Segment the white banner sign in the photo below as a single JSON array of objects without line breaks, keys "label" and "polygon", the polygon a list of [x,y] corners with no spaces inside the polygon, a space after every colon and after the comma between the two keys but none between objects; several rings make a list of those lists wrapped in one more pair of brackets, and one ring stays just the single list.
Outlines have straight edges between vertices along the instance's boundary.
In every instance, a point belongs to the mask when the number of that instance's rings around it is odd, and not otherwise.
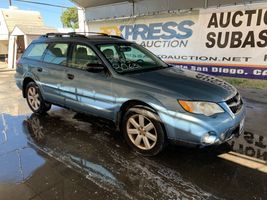
[{"label": "white banner sign", "polygon": [[238,6],[210,9],[200,9],[202,10],[178,14],[158,15],[154,16],[140,17],[122,20],[117,20],[101,22],[90,22],[89,27],[90,31],[102,32],[121,36],[126,39],[134,41],[146,47],[167,62],[187,69],[204,72],[209,74],[226,76],[250,78],[261,79],[267,80],[267,4],[255,4],[247,6]]}]

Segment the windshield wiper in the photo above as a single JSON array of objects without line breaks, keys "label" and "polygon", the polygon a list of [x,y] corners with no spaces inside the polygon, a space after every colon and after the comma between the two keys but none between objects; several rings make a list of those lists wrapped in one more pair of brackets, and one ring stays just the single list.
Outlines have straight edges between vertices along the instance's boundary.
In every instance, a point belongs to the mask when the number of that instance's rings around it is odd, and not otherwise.
[{"label": "windshield wiper", "polygon": [[168,63],[166,68],[174,67],[174,65],[169,64]]},{"label": "windshield wiper", "polygon": [[126,71],[119,73],[122,74],[130,74],[139,73],[153,71],[164,69],[169,68],[167,67],[159,66],[157,67],[149,68],[145,68],[138,70]]}]

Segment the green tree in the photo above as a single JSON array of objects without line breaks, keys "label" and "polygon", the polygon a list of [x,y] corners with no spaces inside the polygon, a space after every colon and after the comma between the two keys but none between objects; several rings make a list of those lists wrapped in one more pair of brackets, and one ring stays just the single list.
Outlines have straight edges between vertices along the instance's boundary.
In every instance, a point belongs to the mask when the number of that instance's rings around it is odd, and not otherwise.
[{"label": "green tree", "polygon": [[78,11],[76,7],[72,7],[67,9],[62,13],[61,17],[61,21],[63,25],[63,27],[67,27],[70,28],[75,29],[79,28],[78,19]]}]

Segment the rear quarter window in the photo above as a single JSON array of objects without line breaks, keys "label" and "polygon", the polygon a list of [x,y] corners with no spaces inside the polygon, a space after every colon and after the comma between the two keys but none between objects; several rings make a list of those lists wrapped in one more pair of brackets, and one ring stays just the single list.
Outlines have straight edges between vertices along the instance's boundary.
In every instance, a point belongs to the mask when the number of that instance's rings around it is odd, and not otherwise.
[{"label": "rear quarter window", "polygon": [[48,45],[49,44],[43,43],[36,43],[32,44],[28,47],[23,56],[23,58],[27,58],[35,60],[41,60],[42,57]]}]

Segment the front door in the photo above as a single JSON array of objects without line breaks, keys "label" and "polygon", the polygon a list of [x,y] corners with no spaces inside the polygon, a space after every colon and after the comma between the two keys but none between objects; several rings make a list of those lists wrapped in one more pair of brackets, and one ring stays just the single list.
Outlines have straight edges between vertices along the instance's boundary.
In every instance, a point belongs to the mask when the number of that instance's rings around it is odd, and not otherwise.
[{"label": "front door", "polygon": [[75,110],[111,119],[114,117],[114,112],[115,98],[112,92],[112,88],[111,77],[107,74],[105,70],[101,71],[87,71],[88,66],[95,67],[99,66],[102,62],[92,49],[88,46],[83,44],[74,44],[72,50],[71,57],[68,64],[65,74],[64,82],[62,90],[66,91],[65,92],[65,98],[66,106],[75,109]]}]

